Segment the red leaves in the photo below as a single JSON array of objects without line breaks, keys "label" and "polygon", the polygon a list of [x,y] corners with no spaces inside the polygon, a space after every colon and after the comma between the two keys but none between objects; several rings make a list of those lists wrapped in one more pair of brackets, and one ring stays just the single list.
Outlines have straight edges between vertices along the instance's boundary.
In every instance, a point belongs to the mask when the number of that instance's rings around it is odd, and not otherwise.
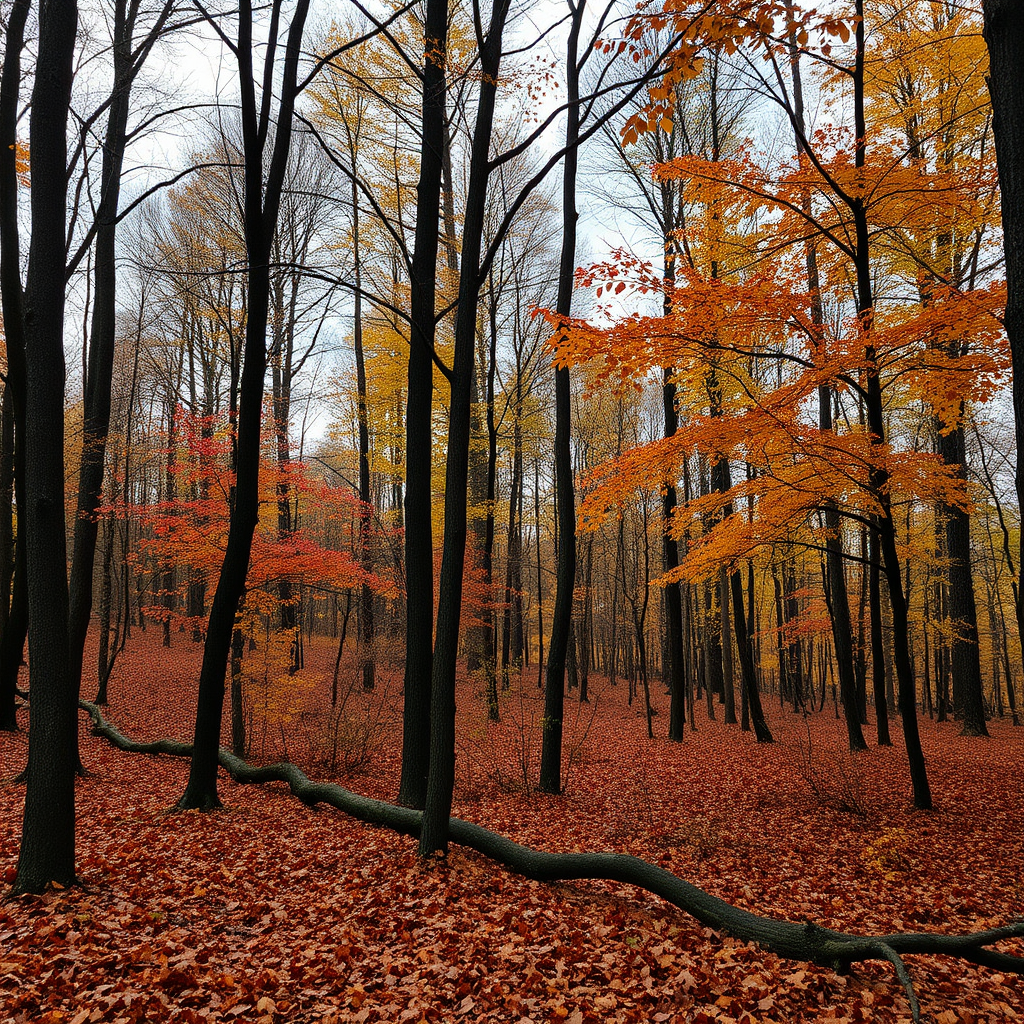
[{"label": "red leaves", "polygon": [[[0,1004],[5,1022],[88,1021],[445,1021],[676,1022],[897,1022],[907,1017],[905,1000],[886,965],[862,965],[850,976],[787,961],[717,935],[652,899],[612,883],[535,884],[507,873],[479,857],[454,850],[442,866],[421,866],[412,841],[326,811],[310,811],[275,787],[222,786],[225,813],[164,814],[185,783],[185,761],[120,754],[90,735],[82,735],[83,758],[95,775],[79,783],[79,873],[86,887],[0,904]],[[567,734],[576,753],[563,799],[532,797],[507,785],[523,757],[533,780],[541,706],[532,682],[503,698],[503,724],[482,727],[481,701],[472,682],[462,684],[457,813],[545,849],[620,849],[663,862],[717,894],[753,909],[842,928],[969,927],[1019,914],[1019,851],[1024,805],[1018,781],[1022,736],[997,722],[985,746],[955,737],[956,725],[921,724],[940,808],[926,817],[907,809],[902,793],[900,751],[874,749],[851,760],[831,717],[811,718],[815,769],[823,779],[852,763],[871,806],[866,818],[832,811],[812,799],[799,749],[805,726],[786,716],[771,722],[780,742],[767,749],[704,717],[682,745],[646,741],[624,691],[592,676],[593,725]],[[112,684],[112,716],[136,736],[187,731],[200,647],[182,643],[165,655],[151,632],[131,645]],[[926,1020],[1003,1024],[1024,1013],[1019,979],[922,957],[914,965]],[[370,796],[392,795],[397,781],[401,710],[375,694],[384,709],[388,740],[369,773],[345,781]],[[0,868],[15,863],[23,789],[0,785]],[[24,736],[0,735],[0,760],[8,777],[24,764]],[[894,829],[908,837],[894,858]]]}]

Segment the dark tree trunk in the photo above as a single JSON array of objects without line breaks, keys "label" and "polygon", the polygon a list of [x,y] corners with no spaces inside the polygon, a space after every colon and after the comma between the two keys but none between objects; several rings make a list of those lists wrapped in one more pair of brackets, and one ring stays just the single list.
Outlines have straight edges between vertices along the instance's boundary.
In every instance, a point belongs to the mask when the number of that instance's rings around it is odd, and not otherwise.
[{"label": "dark tree trunk", "polygon": [[[667,675],[670,692],[669,739],[676,742],[683,741],[685,726],[685,699],[687,684],[683,644],[682,602],[679,582],[674,582],[665,587],[665,607],[667,622],[667,650],[668,658]],[[669,531],[673,511],[676,505],[676,490],[674,485],[668,485],[663,490],[663,511],[665,519],[662,554],[664,571],[668,573],[679,567],[678,544]],[[665,368],[663,379],[664,436],[674,436],[678,426],[678,419],[675,407],[675,395],[676,387],[671,378],[671,369]]]},{"label": "dark tree trunk", "polygon": [[882,626],[882,615],[880,581],[881,569],[877,530],[873,528],[870,532],[869,602],[872,657],[872,674],[873,696],[876,714],[877,742],[879,746],[891,746],[889,730],[885,680],[886,676],[883,648],[884,642]]},{"label": "dark tree trunk", "polygon": [[64,504],[64,351],[67,125],[77,24],[76,0],[49,0],[41,9],[37,63],[30,123],[32,241],[29,259],[24,304],[26,389],[25,512],[27,543],[31,709],[24,823],[14,892],[42,892],[51,882],[67,887],[75,882],[75,782],[77,718],[76,688],[68,673],[68,596]]},{"label": "dark tree trunk", "polygon": [[[270,125],[270,109],[257,107],[252,69],[252,10],[248,0],[241,0],[237,52],[239,69],[245,186],[244,222],[247,263],[247,313],[236,448],[237,458],[226,549],[210,613],[199,684],[195,733],[189,780],[178,808],[210,809],[219,806],[217,771],[226,674],[237,609],[245,586],[252,540],[258,518],[260,440],[265,373],[267,360],[266,344],[269,298],[269,259],[289,150],[299,54],[309,0],[298,0],[288,33],[273,149],[265,185],[263,180],[264,152]],[[273,64],[268,60],[262,85],[264,95],[270,95]],[[277,26],[281,0],[274,0],[272,25]]]},{"label": "dark tree trunk", "polygon": [[[20,511],[25,509],[24,477],[25,417],[25,341],[18,216],[18,186],[16,151],[19,87],[21,78],[21,55],[30,0],[14,0],[8,17],[0,92],[0,285],[7,356],[7,378],[4,389],[4,456],[10,454],[15,500]],[[0,597],[5,603],[5,621],[0,643],[0,730],[17,730],[16,707],[16,688],[28,626],[28,595],[25,574],[25,531],[23,521],[19,526],[15,543],[13,588],[8,609],[6,592]]]},{"label": "dark tree trunk", "polygon": [[[14,435],[14,398],[11,386],[4,384],[0,404],[0,639],[6,629],[9,616],[15,557],[14,505]],[[0,695],[0,728],[5,728],[5,700]]]},{"label": "dark tree trunk", "polygon": [[[932,803],[918,727],[915,683],[910,662],[907,606],[896,542],[896,530],[892,514],[888,471],[881,453],[869,472],[870,490],[882,509],[877,521],[881,559],[888,585],[893,626],[893,655],[898,687],[898,698],[915,804],[918,809],[931,809]],[[878,363],[872,337],[874,313],[867,209],[862,197],[847,197],[856,237],[855,259],[858,315],[864,337],[866,373],[865,404],[869,437],[880,453],[885,446],[884,414]],[[856,134],[855,167],[864,168],[866,155],[866,131],[864,113],[864,73],[865,35],[863,0],[857,0],[856,53],[853,77],[855,130]]]},{"label": "dark tree trunk", "polygon": [[522,412],[518,394],[520,384],[517,377],[517,399],[513,412],[513,456],[509,503],[508,527],[506,537],[506,568],[502,620],[502,688],[508,688],[510,664],[521,663],[523,654],[521,577],[522,543],[521,515],[519,509],[521,504],[523,484],[523,461],[521,416]]},{"label": "dark tree trunk", "polygon": [[69,670],[73,686],[80,693],[85,641],[92,611],[94,566],[98,527],[97,511],[101,499],[111,402],[111,389],[116,336],[116,297],[117,287],[116,242],[117,220],[131,88],[137,74],[170,13],[171,3],[165,5],[143,43],[133,52],[133,41],[139,5],[128,0],[116,0],[113,13],[112,58],[113,78],[102,157],[100,202],[96,214],[93,304],[91,330],[83,396],[84,413],[82,447],[69,590]]},{"label": "dark tree trunk", "polygon": [[425,17],[421,147],[411,288],[411,328],[406,419],[405,557],[406,595],[406,656],[405,660],[402,769],[398,799],[401,804],[421,809],[425,806],[431,747],[431,664],[433,645],[433,543],[431,517],[431,446],[436,283],[442,167],[442,137],[446,130],[446,59],[448,24],[448,0],[427,0]]},{"label": "dark tree trunk", "polygon": [[[839,687],[844,713],[849,749],[853,751],[868,749],[862,732],[852,643],[853,629],[850,613],[841,538],[840,516],[834,505],[828,504],[825,509],[826,534],[826,568],[829,587],[829,607],[839,680]],[[828,403],[831,399],[830,393],[821,397]],[[829,388],[822,388],[823,392],[830,392]]]},{"label": "dark tree trunk", "polygon": [[[964,508],[943,503],[939,512],[945,523],[949,586],[949,616],[951,627],[951,650],[952,692],[954,709],[962,723],[961,736],[987,736],[978,637],[977,614],[971,566],[970,535],[970,515]],[[944,464],[951,467],[958,477],[966,481],[968,474],[961,406],[961,422],[957,427],[939,436],[940,453]]]},{"label": "dark tree trunk", "polygon": [[[353,243],[355,266],[355,285],[354,342],[357,385],[359,461],[358,481],[360,506],[359,524],[360,561],[364,572],[370,573],[372,567],[371,534],[373,508],[371,504],[371,484],[369,458],[369,424],[367,400],[367,390],[362,325],[361,267],[360,250],[358,192],[353,178],[352,197],[353,219]],[[371,691],[375,688],[374,623],[374,594],[368,583],[363,582],[360,589],[360,652],[363,691]]]},{"label": "dark tree trunk", "polygon": [[[561,793],[561,765],[566,654],[571,638],[571,622],[576,569],[575,500],[570,445],[571,400],[569,368],[555,368],[555,480],[558,523],[558,543],[555,604],[552,621],[545,686],[545,708],[542,726],[542,746],[539,787],[544,793]],[[570,316],[574,281],[577,230],[576,183],[578,165],[579,111],[579,82],[577,52],[585,0],[578,0],[572,12],[566,59],[566,153],[563,164],[562,199],[562,235],[556,312],[561,316]]]},{"label": "dark tree trunk", "polygon": [[[1007,298],[1003,323],[1010,345],[1013,381],[1014,422],[1017,454],[1015,483],[1019,509],[1024,507],[1024,423],[1024,77],[1021,73],[1021,56],[1024,52],[1024,6],[1017,0],[983,0],[984,34],[990,61],[988,84],[993,106],[993,127],[999,178],[1007,290]],[[1019,635],[1024,642],[1024,588],[1017,588],[1015,609]],[[1024,564],[1024,534],[1023,530],[1019,539],[1018,565]]]},{"label": "dark tree trunk", "polygon": [[463,227],[462,255],[458,307],[455,324],[455,349],[451,377],[451,395],[447,455],[443,546],[436,634],[431,673],[429,772],[419,849],[421,857],[447,852],[448,826],[454,787],[455,753],[455,683],[467,531],[467,500],[471,407],[480,266],[485,217],[490,148],[504,27],[508,9],[507,0],[494,0],[488,32],[480,48],[481,82],[470,164],[470,176]]},{"label": "dark tree trunk", "polygon": [[730,580],[734,612],[733,619],[741,668],[741,681],[746,699],[751,723],[758,743],[773,743],[773,737],[765,719],[756,676],[752,646],[744,613],[743,586],[741,574],[738,570],[732,573]]},{"label": "dark tree trunk", "polygon": [[[867,745],[862,734],[856,697],[857,691],[853,652],[853,636],[845,574],[841,527],[839,512],[834,502],[826,502],[824,512],[826,531],[826,573],[830,600],[829,609],[849,746],[851,751],[866,749]],[[824,346],[824,319],[821,301],[817,251],[812,239],[805,245],[805,261],[811,301],[812,322],[818,334],[818,345]],[[805,152],[805,116],[799,53],[795,37],[791,35],[790,58],[794,99],[794,123],[798,153]],[[832,388],[826,384],[818,388],[819,428],[825,434],[832,433]],[[811,217],[811,198],[808,190],[802,197],[802,207],[807,217]]]}]

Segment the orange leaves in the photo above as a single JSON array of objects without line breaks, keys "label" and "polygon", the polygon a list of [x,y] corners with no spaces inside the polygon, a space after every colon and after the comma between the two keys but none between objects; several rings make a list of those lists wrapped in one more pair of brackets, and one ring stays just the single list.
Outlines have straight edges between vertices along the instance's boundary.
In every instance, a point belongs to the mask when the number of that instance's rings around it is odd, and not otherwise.
[{"label": "orange leaves", "polygon": [[30,172],[31,168],[30,163],[28,146],[19,140],[11,147],[15,149],[15,159],[16,173],[19,183],[24,187],[30,187]]}]

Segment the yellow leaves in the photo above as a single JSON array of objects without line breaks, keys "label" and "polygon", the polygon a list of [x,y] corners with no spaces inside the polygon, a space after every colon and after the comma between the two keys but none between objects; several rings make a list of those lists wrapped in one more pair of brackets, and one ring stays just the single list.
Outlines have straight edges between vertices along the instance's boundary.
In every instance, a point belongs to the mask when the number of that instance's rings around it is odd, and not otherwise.
[{"label": "yellow leaves", "polygon": [[886,880],[894,881],[910,869],[908,855],[910,848],[910,838],[905,830],[898,828],[889,828],[865,844],[861,852],[861,860],[869,871],[883,876]]}]

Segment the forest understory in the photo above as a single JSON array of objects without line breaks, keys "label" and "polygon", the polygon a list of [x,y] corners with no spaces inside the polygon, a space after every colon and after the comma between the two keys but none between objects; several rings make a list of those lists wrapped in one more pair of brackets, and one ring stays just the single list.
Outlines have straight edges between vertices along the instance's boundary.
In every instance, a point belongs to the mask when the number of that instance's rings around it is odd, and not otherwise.
[{"label": "forest understory", "polygon": [[[187,760],[121,753],[90,732],[81,714],[82,756],[90,775],[78,782],[78,887],[0,903],[0,1022],[259,1021],[587,1021],[909,1022],[910,1006],[888,963],[857,964],[849,975],[783,959],[713,932],[654,896],[614,883],[541,884],[520,878],[474,853],[454,848],[444,864],[422,864],[413,839],[359,823],[330,808],[307,809],[281,785],[240,786],[221,776],[222,813],[168,813],[186,785]],[[903,745],[851,755],[831,704],[808,719],[765,703],[777,743],[765,746],[697,709],[697,726],[680,745],[668,743],[665,688],[654,686],[656,740],[646,740],[642,700],[627,705],[627,684],[591,678],[589,704],[567,703],[563,797],[535,793],[543,701],[531,667],[501,695],[501,723],[487,725],[483,682],[461,678],[455,814],[531,846],[552,851],[618,851],[646,858],[748,911],[848,931],[974,931],[1024,918],[1024,793],[1020,784],[1024,731],[994,720],[989,740],[960,738],[958,724],[922,720],[922,737],[937,806],[931,813],[912,810]],[[369,796],[392,801],[398,787],[401,747],[401,665],[380,666],[376,691],[363,694],[354,663],[342,662],[338,709],[331,713],[330,680],[334,651],[314,640],[291,704],[259,707],[259,685],[250,687],[249,757],[260,763],[290,757],[314,779],[330,779]],[[189,738],[202,647],[177,634],[169,651],[154,629],[131,640],[112,676],[109,719],[133,739]],[[939,1024],[1006,1022],[1024,1017],[1024,979],[937,957],[907,957],[925,1020]],[[13,882],[25,789],[13,779],[26,763],[28,710],[22,709],[20,734],[0,733],[0,872]],[[1002,945],[1005,952],[1024,953],[1019,939]]]}]

